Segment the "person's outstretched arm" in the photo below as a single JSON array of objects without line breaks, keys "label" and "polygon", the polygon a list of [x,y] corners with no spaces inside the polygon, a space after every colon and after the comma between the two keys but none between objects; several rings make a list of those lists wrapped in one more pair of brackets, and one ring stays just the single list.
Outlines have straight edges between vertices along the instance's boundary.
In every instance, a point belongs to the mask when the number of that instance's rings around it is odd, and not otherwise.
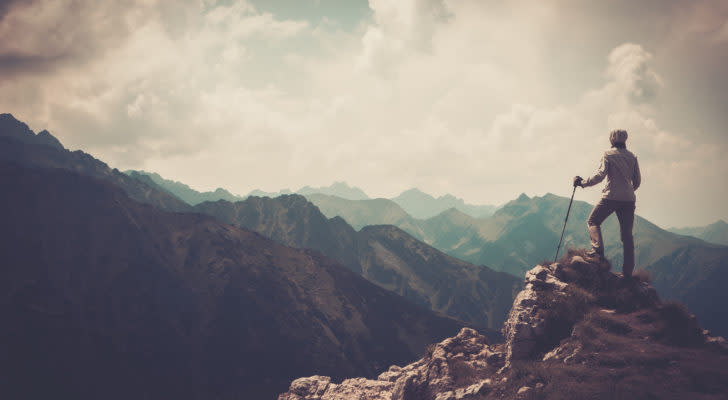
[{"label": "person's outstretched arm", "polygon": [[587,187],[595,185],[599,183],[606,177],[607,173],[607,160],[606,156],[602,156],[601,164],[597,172],[594,176],[588,178],[582,182],[582,187]]},{"label": "person's outstretched arm", "polygon": [[633,176],[632,181],[634,191],[635,190],[637,190],[641,184],[641,175],[639,165],[637,160],[635,157],[635,167]]}]

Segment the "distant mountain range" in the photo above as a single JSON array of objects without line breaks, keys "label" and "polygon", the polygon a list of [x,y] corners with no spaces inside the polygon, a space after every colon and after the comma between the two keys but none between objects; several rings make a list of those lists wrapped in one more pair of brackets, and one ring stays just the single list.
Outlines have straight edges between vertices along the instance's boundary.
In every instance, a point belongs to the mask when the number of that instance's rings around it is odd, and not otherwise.
[{"label": "distant mountain range", "polygon": [[[421,241],[458,259],[477,265],[483,265],[520,277],[531,266],[546,259],[553,259],[569,200],[550,194],[541,197],[530,198],[524,194],[506,204],[489,217],[475,218],[455,208],[448,209],[433,217],[425,219],[415,218],[393,200],[383,199],[350,200],[331,195],[311,194],[306,197],[329,218],[340,216],[356,230],[371,225],[394,225]],[[721,334],[728,334],[728,322],[716,305],[699,299],[703,297],[716,296],[716,289],[700,286],[708,282],[727,282],[722,275],[728,266],[726,249],[689,236],[680,235],[664,230],[637,215],[634,229],[637,251],[637,268],[651,271],[656,286],[664,296],[684,302],[700,317],[703,324]],[[593,207],[585,202],[574,201],[564,240],[564,247],[586,248],[590,245],[585,222]],[[621,269],[622,255],[616,218],[611,217],[603,225],[606,251],[616,270]],[[701,230],[715,236],[714,232],[720,232],[723,224],[719,222]],[[308,247],[300,243],[283,242],[298,247]],[[675,279],[674,274],[684,274],[684,279]]]},{"label": "distant mountain range", "polygon": [[[196,204],[194,210],[260,233],[286,245],[317,250],[339,262],[373,282],[403,296],[414,303],[462,320],[478,327],[492,329],[488,334],[495,337],[509,309],[513,297],[521,285],[521,279],[508,274],[498,273],[484,266],[476,266],[447,256],[398,229],[392,231],[387,227],[368,227],[360,231],[364,226],[355,224],[355,229],[341,218],[327,219],[307,198],[319,201],[330,199],[332,205],[341,202],[346,204],[345,208],[353,204],[362,205],[362,221],[381,214],[382,209],[378,205],[388,207],[394,215],[400,215],[407,219],[413,219],[391,200],[383,199],[348,200],[335,196],[312,192],[306,197],[298,195],[281,195],[274,198],[251,196],[242,201],[232,202],[221,200]],[[130,173],[130,175],[148,183],[160,180],[144,174]],[[382,251],[387,246],[391,247],[389,256],[383,256]],[[414,253],[407,249],[420,248]],[[455,282],[444,287],[446,281]],[[162,181],[165,186],[170,181]],[[338,185],[340,189],[349,187]],[[182,185],[176,182],[175,187]]]},{"label": "distant mountain range", "polygon": [[[366,225],[368,220],[375,224],[394,224],[418,239],[454,257],[478,265],[485,265],[520,277],[531,266],[545,260],[553,260],[570,199],[549,194],[531,198],[523,194],[486,218],[474,218],[453,208],[426,220],[414,219],[390,201],[351,201],[322,196],[310,198],[328,217],[339,216],[358,225]],[[655,285],[664,297],[678,300],[687,304],[706,326],[721,334],[728,334],[728,312],[722,306],[702,299],[719,298],[722,292],[719,286],[728,283],[728,247],[711,244],[699,239],[675,234],[662,229],[637,215],[634,230],[637,268],[652,272]],[[583,202],[574,200],[564,239],[564,248],[586,248],[590,245],[585,223],[593,206]],[[622,256],[617,217],[610,217],[603,226],[606,252],[616,270],[621,269]]]},{"label": "distant mountain range", "polygon": [[124,173],[135,179],[146,183],[152,186],[156,185],[190,205],[195,205],[207,201],[216,201],[221,199],[229,201],[234,201],[241,200],[244,198],[233,194],[222,188],[218,188],[214,191],[208,192],[200,192],[195,190],[183,183],[162,178],[159,174],[151,172],[131,170],[124,171]]},{"label": "distant mountain range", "polygon": [[673,228],[667,229],[671,232],[682,235],[689,235],[703,240],[710,243],[724,245],[728,245],[728,224],[723,220],[719,220],[707,226],[699,227],[695,227]]},{"label": "distant mountain range", "polygon": [[255,189],[249,193],[248,197],[252,196],[263,197],[269,197],[274,198],[282,195],[295,194],[307,195],[317,193],[335,196],[345,199],[354,200],[364,200],[369,198],[364,191],[359,188],[350,186],[344,182],[336,182],[327,187],[319,187],[315,188],[310,186],[305,186],[295,192],[288,189],[284,189],[278,192],[267,192]]},{"label": "distant mountain range", "polygon": [[425,219],[433,217],[441,213],[446,210],[453,208],[461,212],[476,218],[485,217],[491,215],[496,211],[498,207],[491,205],[476,205],[466,204],[463,199],[457,198],[449,194],[436,198],[417,189],[413,188],[402,193],[391,200],[396,203],[412,216],[419,219]]},{"label": "distant mountain range", "polygon": [[327,187],[320,187],[316,188],[308,186],[303,187],[296,192],[297,194],[306,195],[317,193],[336,196],[346,199],[353,200],[364,200],[369,198],[364,191],[358,188],[350,186],[344,182],[337,182]]},{"label": "distant mountain range", "polygon": [[[371,283],[316,251],[289,248],[262,236],[195,213],[165,212],[158,207],[178,204],[166,198],[167,193],[112,170],[90,156],[35,141],[33,132],[22,141],[13,138],[0,124],[0,175],[2,224],[0,228],[0,354],[1,398],[273,398],[296,375],[325,373],[340,377],[356,374],[371,376],[389,365],[414,360],[427,345],[457,332],[464,324],[408,302],[400,296]],[[133,201],[128,194],[149,194],[140,198],[156,206]]]},{"label": "distant mountain range", "polygon": [[381,198],[364,200],[349,200],[334,196],[322,194],[310,194],[305,197],[318,207],[325,216],[332,218],[338,216],[343,218],[354,228],[358,230],[366,226],[388,224],[395,225],[411,233],[417,221],[400,206],[391,200]]},{"label": "distant mountain range", "polygon": [[[340,217],[328,218],[315,206],[301,195],[284,195],[276,198],[260,197],[250,197],[243,201],[233,203],[222,201],[202,203],[194,207],[196,211],[216,217],[222,221],[255,231],[286,245],[317,250],[348,267],[378,285],[401,295],[414,303],[465,321],[482,328],[499,329],[506,316],[515,293],[520,289],[522,280],[509,274],[494,271],[487,267],[474,265],[449,256],[414,238],[403,230],[391,225],[378,225],[366,227],[357,232]],[[362,200],[368,203],[377,200]]]},{"label": "distant mountain range", "polygon": [[[162,189],[177,197],[190,205],[195,205],[207,201],[211,201],[224,200],[234,202],[253,196],[258,197],[269,197],[274,198],[282,195],[293,194],[293,192],[287,189],[282,190],[278,192],[267,192],[259,190],[254,190],[244,197],[233,194],[222,188],[218,188],[214,191],[208,192],[200,192],[181,182],[166,179],[156,173],[138,170],[126,170],[124,173],[140,181],[148,183],[152,182]],[[309,186],[305,186],[294,193],[303,195],[318,194],[324,194],[352,200],[363,200],[369,198],[361,189],[350,186],[344,182],[336,182],[327,187],[320,187],[316,188]]]},{"label": "distant mountain range", "polygon": [[[205,201],[211,201],[224,200],[232,202],[242,200],[248,197],[269,197],[273,198],[284,195],[299,194],[320,202],[327,196],[351,201],[370,200],[374,204],[388,201],[384,198],[370,199],[362,189],[350,186],[344,182],[336,182],[326,187],[317,187],[305,186],[296,192],[286,189],[276,192],[267,192],[260,190],[254,190],[244,197],[234,195],[224,189],[219,188],[212,192],[199,192],[180,182],[165,179],[158,174],[151,172],[128,170],[126,174],[146,182],[150,180],[166,191],[191,205],[195,205]],[[452,208],[476,218],[491,216],[499,207],[490,205],[475,205],[467,204],[462,200],[449,194],[436,198],[417,189],[410,189],[390,200],[395,204],[405,213],[416,218],[423,219],[432,217]],[[358,229],[370,223],[359,226],[355,221],[348,221]]]}]

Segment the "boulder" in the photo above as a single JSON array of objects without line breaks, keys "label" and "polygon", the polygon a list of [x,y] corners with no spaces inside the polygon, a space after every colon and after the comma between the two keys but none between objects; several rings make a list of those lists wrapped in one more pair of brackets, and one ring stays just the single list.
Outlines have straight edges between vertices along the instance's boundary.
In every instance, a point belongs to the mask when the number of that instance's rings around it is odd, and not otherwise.
[{"label": "boulder", "polygon": [[[318,376],[296,379],[291,383],[289,391],[279,396],[279,400],[321,400],[336,399],[377,400],[381,399],[402,400],[439,399],[465,400],[487,392],[491,383],[491,379],[485,379],[484,375],[493,373],[502,366],[505,357],[499,348],[490,346],[485,336],[470,328],[463,328],[457,335],[431,346],[424,358],[404,367],[392,366],[375,379],[348,379],[339,384],[330,383],[330,378]],[[463,379],[463,375],[469,375],[469,379]]]}]

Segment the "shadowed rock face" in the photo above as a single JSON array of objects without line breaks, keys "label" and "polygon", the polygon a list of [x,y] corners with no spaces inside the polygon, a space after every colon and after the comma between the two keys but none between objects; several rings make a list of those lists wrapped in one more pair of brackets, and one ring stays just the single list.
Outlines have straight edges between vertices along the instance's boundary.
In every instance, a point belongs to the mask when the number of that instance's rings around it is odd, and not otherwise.
[{"label": "shadowed rock face", "polygon": [[358,254],[363,276],[383,287],[398,293],[414,302],[481,327],[499,329],[508,313],[514,294],[523,286],[509,274],[495,271],[483,266],[477,266],[451,257],[414,238],[397,227],[383,225],[366,227],[357,233]]},{"label": "shadowed rock face", "polygon": [[319,373],[340,378],[353,375],[371,376],[389,364],[410,362],[430,344],[459,331],[464,324],[415,306],[393,293],[380,288],[316,252],[289,248],[262,236],[198,214],[169,213],[131,200],[115,185],[60,169],[33,169],[0,162],[2,221],[0,232],[0,378],[0,398],[270,398],[284,390],[293,377]]},{"label": "shadowed rock face", "polygon": [[505,343],[489,344],[486,338],[471,329],[465,328],[457,335],[430,347],[422,359],[403,367],[392,366],[373,380],[355,378],[334,384],[328,376],[314,376],[293,380],[287,393],[280,394],[279,400],[378,399],[407,400],[510,399],[617,398],[661,398],[719,399],[728,391],[728,346],[723,338],[714,338],[700,328],[695,318],[680,305],[660,302],[654,289],[638,279],[624,279],[609,272],[610,264],[585,257],[585,253],[572,251],[558,263],[536,266],[526,274],[525,288],[517,297],[504,327]]}]

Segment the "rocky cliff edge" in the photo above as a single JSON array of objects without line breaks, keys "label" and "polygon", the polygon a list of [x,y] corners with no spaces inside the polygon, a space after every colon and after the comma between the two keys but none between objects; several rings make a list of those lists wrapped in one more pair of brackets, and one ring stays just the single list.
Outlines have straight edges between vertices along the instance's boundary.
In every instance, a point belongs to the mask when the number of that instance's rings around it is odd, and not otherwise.
[{"label": "rocky cliff edge", "polygon": [[584,251],[572,250],[557,263],[541,263],[526,273],[524,289],[518,294],[503,329],[504,343],[489,344],[485,337],[472,329],[464,328],[455,336],[430,346],[422,359],[403,367],[393,365],[375,379],[355,378],[336,383],[324,375],[296,379],[291,383],[289,391],[280,395],[279,400],[326,400],[340,399],[375,400],[536,399],[601,398],[720,399],[728,392],[728,346],[722,337],[714,337],[700,328],[697,320],[680,304],[661,301],[645,276],[625,278],[611,272],[609,262],[588,258]]}]

